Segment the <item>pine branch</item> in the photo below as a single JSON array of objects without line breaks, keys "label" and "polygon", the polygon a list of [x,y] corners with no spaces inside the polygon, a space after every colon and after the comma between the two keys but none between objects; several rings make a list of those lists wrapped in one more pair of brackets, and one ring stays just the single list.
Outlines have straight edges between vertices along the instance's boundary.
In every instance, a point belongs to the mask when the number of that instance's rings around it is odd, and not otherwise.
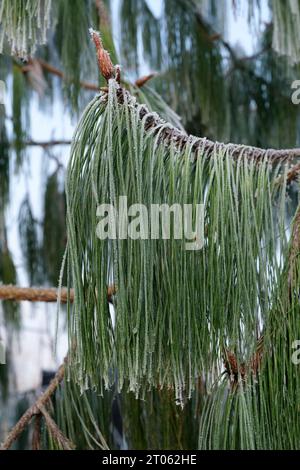
[{"label": "pine branch", "polygon": [[[0,285],[0,300],[21,301],[41,302],[52,303],[57,302],[58,298],[61,303],[74,302],[74,290],[72,289],[68,292],[68,288],[62,288],[60,296],[59,298],[59,290],[54,288],[24,288],[18,287],[11,285]],[[116,289],[114,286],[109,286],[107,290],[107,295],[108,301],[111,301]]]},{"label": "pine branch", "polygon": [[11,431],[1,446],[0,450],[8,450],[17,439],[31,421],[33,417],[39,415],[49,400],[53,395],[61,382],[64,380],[65,372],[67,357],[63,363],[59,368],[55,376],[44,393],[42,393],[35,403],[25,412],[18,422]]}]

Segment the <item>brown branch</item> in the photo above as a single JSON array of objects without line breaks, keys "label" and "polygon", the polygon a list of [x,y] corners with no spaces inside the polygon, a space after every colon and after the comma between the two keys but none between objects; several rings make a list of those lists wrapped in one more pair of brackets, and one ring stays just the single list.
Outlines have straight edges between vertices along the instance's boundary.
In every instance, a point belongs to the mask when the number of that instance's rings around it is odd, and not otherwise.
[{"label": "brown branch", "polygon": [[101,28],[104,27],[108,29],[110,26],[110,19],[108,11],[106,7],[106,6],[102,0],[95,0],[95,4],[97,9],[100,22],[100,26],[100,30],[102,30]]},{"label": "brown branch", "polygon": [[135,86],[137,86],[139,88],[143,87],[147,82],[156,76],[157,76],[157,73],[155,72],[153,72],[148,75],[144,76],[143,76],[139,78],[135,81]]},{"label": "brown branch", "polygon": [[[59,293],[58,289],[52,288],[24,288],[18,287],[11,285],[0,285],[0,300],[21,301],[41,302],[45,302],[50,303],[57,302]],[[61,288],[61,294],[60,299],[61,303],[67,303],[69,298],[70,303],[74,301],[74,290],[70,288],[69,293],[67,288]],[[107,290],[107,295],[108,301],[111,301],[113,295],[114,295],[116,290],[114,286],[109,286]]]},{"label": "brown branch", "polygon": [[31,421],[34,416],[38,415],[54,393],[64,378],[67,359],[67,357],[63,363],[59,368],[55,376],[44,393],[43,392],[36,401],[23,415],[18,422],[10,432],[1,446],[0,450],[8,450],[24,430]]},{"label": "brown branch", "polygon": [[232,388],[234,391],[240,380],[246,381],[247,376],[252,375],[256,376],[260,368],[263,357],[264,343],[264,336],[262,335],[257,341],[256,348],[254,354],[250,358],[250,359],[246,364],[245,362],[239,363],[235,354],[227,349],[224,349],[223,354],[223,359],[225,371],[229,377]]}]

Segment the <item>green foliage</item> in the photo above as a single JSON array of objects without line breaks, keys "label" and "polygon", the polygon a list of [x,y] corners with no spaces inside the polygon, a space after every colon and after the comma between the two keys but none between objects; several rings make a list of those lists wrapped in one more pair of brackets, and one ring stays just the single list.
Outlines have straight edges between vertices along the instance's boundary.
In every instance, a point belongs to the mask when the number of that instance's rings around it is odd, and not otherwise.
[{"label": "green foliage", "polygon": [[[93,49],[88,33],[88,28],[92,26],[97,27],[99,23],[98,11],[93,0],[34,0],[1,0],[0,7],[0,54],[7,52],[22,58],[26,58],[36,53],[40,56],[45,57],[45,49],[47,49],[47,58],[61,67],[65,77],[64,93],[73,109],[77,110],[81,79],[85,80],[86,76],[93,77],[96,83],[97,75],[97,66],[94,60]],[[106,26],[105,37],[105,44],[112,47],[113,43],[108,25]],[[10,52],[4,47],[6,37],[11,48]],[[47,38],[47,47],[37,49],[37,45],[46,45]]]},{"label": "green foliage", "polygon": [[[203,142],[191,137],[183,148],[176,146],[176,139],[164,142],[163,131],[166,125],[162,122],[149,130],[149,115],[140,120],[139,107],[125,92],[123,106],[119,102],[117,85],[111,80],[108,98],[96,97],[85,111],[74,135],[67,181],[67,223],[69,264],[76,294],[70,322],[70,341],[77,341],[73,360],[74,373],[80,382],[89,378],[94,385],[100,375],[108,388],[114,381],[111,371],[118,371],[118,391],[128,380],[130,390],[142,397],[149,386],[171,388],[179,403],[190,397],[195,388],[195,379],[203,374],[213,380],[212,369],[217,372],[222,346],[235,344],[239,356],[250,357],[254,350],[258,333],[265,321],[272,305],[272,296],[281,271],[281,260],[276,251],[282,253],[287,242],[283,228],[286,206],[279,201],[284,200],[285,190],[277,185],[279,171],[286,172],[284,165],[270,167],[267,153],[258,165],[253,158],[243,158],[243,147],[237,160],[226,146],[216,145],[211,155],[206,155]],[[204,249],[198,252],[190,252],[185,249],[185,240],[99,240],[95,233],[97,224],[96,211],[99,202],[109,202],[117,208],[121,194],[128,196],[128,206],[135,203],[152,204],[204,204],[206,236]],[[117,288],[115,306],[116,324],[113,330],[105,293],[112,278]]]}]

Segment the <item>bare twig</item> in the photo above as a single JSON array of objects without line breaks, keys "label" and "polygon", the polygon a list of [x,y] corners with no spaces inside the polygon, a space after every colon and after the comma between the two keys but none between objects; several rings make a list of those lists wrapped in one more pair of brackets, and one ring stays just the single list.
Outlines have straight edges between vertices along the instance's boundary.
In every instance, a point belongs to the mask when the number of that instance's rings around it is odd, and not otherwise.
[{"label": "bare twig", "polygon": [[8,435],[3,443],[0,448],[0,450],[8,450],[24,430],[31,421],[34,416],[38,415],[51,397],[54,393],[59,385],[63,380],[65,375],[65,371],[67,359],[65,361],[59,368],[55,376],[44,393],[43,392],[36,401],[23,415]]},{"label": "bare twig", "polygon": [[[46,302],[48,303],[57,302],[59,294],[58,289],[52,288],[24,288],[18,287],[11,285],[0,285],[0,300],[26,301],[37,302]],[[62,288],[61,290],[60,299],[61,303],[73,302],[74,300],[74,290],[72,289]],[[107,290],[107,297],[110,302],[116,290],[114,286],[109,286]]]}]

